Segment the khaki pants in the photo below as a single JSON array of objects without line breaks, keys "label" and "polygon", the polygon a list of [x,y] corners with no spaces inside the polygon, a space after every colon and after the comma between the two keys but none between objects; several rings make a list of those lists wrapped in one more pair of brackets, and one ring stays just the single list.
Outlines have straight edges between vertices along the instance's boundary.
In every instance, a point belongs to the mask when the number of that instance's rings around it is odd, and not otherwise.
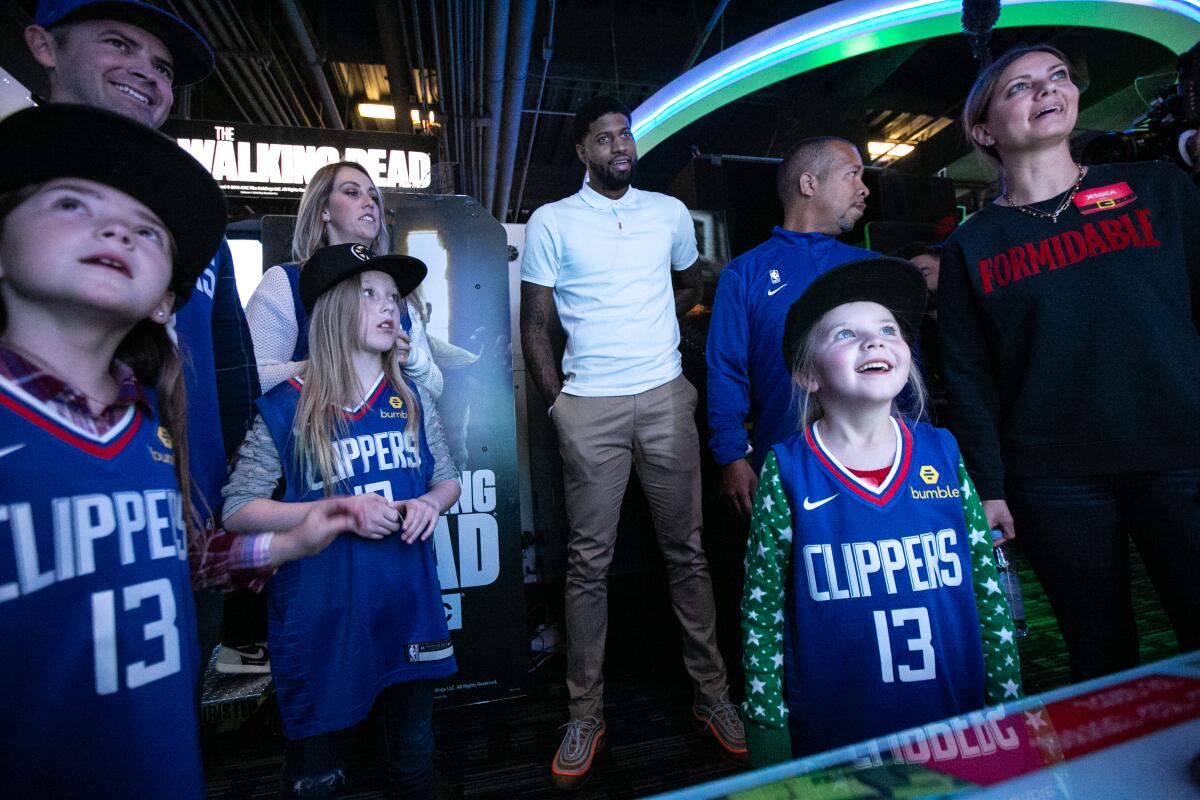
[{"label": "khaki pants", "polygon": [[635,467],[650,507],[666,567],[673,608],[683,630],[683,657],[700,701],[712,705],[719,700],[727,685],[724,663],[716,646],[715,613],[711,582],[701,543],[701,509],[698,437],[693,417],[697,402],[697,392],[683,376],[635,396],[583,397],[561,393],[552,410],[564,466],[565,498],[570,527],[566,589],[566,617],[568,640],[568,683],[571,719],[603,715],[603,665],[608,616],[607,579],[615,545],[619,515],[631,467]]}]

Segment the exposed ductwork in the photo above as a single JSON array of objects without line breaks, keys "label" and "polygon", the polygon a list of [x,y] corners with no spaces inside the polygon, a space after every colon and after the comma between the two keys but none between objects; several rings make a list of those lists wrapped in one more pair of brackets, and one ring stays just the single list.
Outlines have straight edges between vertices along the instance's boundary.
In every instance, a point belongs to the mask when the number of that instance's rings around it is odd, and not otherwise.
[{"label": "exposed ductwork", "polygon": [[311,79],[318,92],[327,113],[325,120],[328,127],[339,129],[344,128],[340,113],[322,69],[322,64],[316,53],[308,23],[303,13],[294,0],[280,0],[289,28],[299,44],[302,56],[308,68]]},{"label": "exposed ductwork", "polygon": [[509,29],[509,39],[504,87],[504,110],[497,163],[498,172],[493,214],[499,221],[505,221],[508,214],[521,120],[537,0],[516,0]]},{"label": "exposed ductwork", "polygon": [[408,120],[410,107],[405,76],[411,74],[411,70],[406,71],[402,58],[400,42],[396,36],[386,33],[400,30],[400,21],[395,0],[374,0],[374,9],[380,35],[380,40],[383,50],[391,101],[395,115],[394,123],[396,131],[402,131]]},{"label": "exposed ductwork", "polygon": [[504,84],[504,70],[508,37],[509,15],[509,0],[493,0],[488,6],[485,84],[485,111],[488,120],[484,133],[483,160],[483,179],[479,197],[494,215],[497,208],[495,202],[501,126],[505,99]]}]

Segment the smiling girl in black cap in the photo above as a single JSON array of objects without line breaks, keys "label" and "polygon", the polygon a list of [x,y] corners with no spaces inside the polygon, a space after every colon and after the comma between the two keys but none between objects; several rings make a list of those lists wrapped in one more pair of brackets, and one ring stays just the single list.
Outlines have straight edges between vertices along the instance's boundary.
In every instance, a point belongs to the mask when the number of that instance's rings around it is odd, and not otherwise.
[{"label": "smiling girl in black cap", "polygon": [[909,419],[900,414],[894,402],[907,384],[924,397],[908,344],[918,330],[926,296],[925,282],[910,262],[877,257],[836,267],[815,280],[789,310],[783,342],[784,356],[803,395],[804,429],[773,447],[764,464],[753,510],[743,601],[746,735],[752,764],[761,766],[904,729],[1020,696],[1020,674],[1012,622],[1000,592],[982,510],[949,432]]},{"label": "smiling girl in black cap", "polygon": [[[171,140],[124,117],[81,106],[52,105],[21,111],[0,122],[0,327],[0,640],[9,648],[0,663],[0,742],[0,797],[203,797],[194,695],[197,650],[188,562],[216,546],[214,533],[197,531],[190,487],[181,362],[165,326],[175,309],[185,301],[222,237],[226,212],[220,191],[201,166]],[[343,501],[329,502],[289,533],[241,543],[260,548],[264,563],[277,563],[311,552],[356,521]]]},{"label": "smiling girl in black cap", "polygon": [[[460,496],[457,480],[435,480],[433,461],[421,423],[422,411],[414,387],[401,376],[396,352],[406,297],[426,276],[425,264],[408,256],[372,256],[363,244],[342,244],[318,250],[300,270],[299,296],[309,316],[309,359],[295,378],[279,385],[258,401],[260,413],[241,450],[239,463],[225,491],[225,521],[232,530],[268,531],[294,524],[312,504],[332,495],[348,495],[368,523],[358,536],[342,536],[321,554],[286,565],[268,583],[271,664],[287,745],[282,783],[283,796],[337,796],[344,784],[344,770],[356,727],[374,709],[383,727],[384,762],[391,796],[431,798],[433,750],[432,711],[434,681],[454,673],[456,667],[443,609],[431,537],[439,517]],[[281,475],[285,486],[281,500],[272,499]]]}]

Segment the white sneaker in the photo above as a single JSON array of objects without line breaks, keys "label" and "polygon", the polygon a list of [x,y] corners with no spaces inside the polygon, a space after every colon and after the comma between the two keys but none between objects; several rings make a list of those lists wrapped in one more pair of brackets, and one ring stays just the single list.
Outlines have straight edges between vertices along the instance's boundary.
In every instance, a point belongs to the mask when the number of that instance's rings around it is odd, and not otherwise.
[{"label": "white sneaker", "polygon": [[218,672],[230,674],[266,674],[270,672],[269,653],[265,643],[258,644],[242,647],[234,647],[222,645],[216,661],[215,667]]}]

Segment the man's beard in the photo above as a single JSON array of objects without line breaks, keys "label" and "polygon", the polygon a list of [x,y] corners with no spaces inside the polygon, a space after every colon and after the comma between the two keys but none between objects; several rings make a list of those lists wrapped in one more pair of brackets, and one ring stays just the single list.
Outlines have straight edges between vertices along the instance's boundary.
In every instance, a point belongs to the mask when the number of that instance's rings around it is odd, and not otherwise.
[{"label": "man's beard", "polygon": [[630,171],[625,176],[619,176],[610,169],[607,164],[589,163],[589,181],[598,183],[607,190],[614,191],[626,188],[631,185],[636,171],[637,163],[636,158],[630,158]]},{"label": "man's beard", "polygon": [[842,234],[847,233],[853,229],[855,225],[855,221],[850,220],[847,216],[843,215],[836,220],[836,224]]}]

